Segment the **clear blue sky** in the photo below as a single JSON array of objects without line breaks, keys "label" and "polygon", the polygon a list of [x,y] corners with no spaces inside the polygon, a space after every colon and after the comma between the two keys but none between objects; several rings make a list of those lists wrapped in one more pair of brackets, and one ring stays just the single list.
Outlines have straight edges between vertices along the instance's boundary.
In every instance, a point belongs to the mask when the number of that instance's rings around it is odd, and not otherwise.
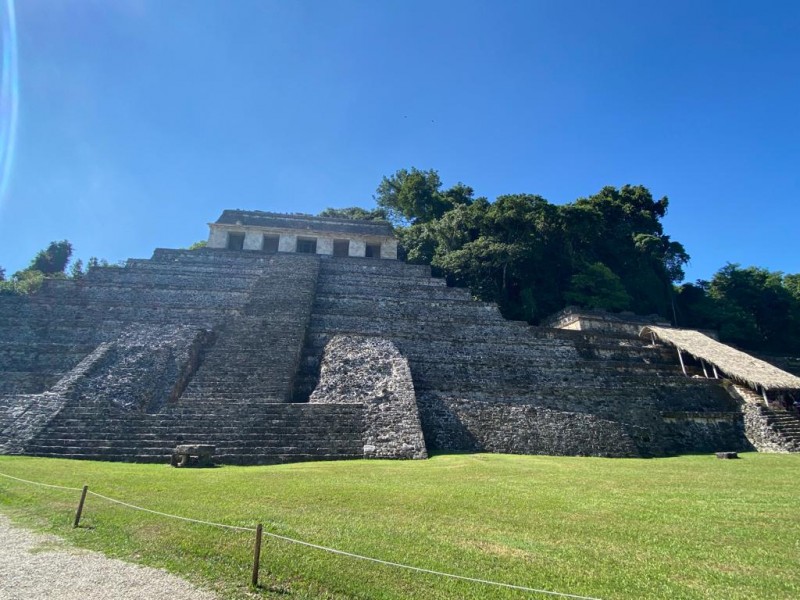
[{"label": "clear blue sky", "polygon": [[[461,180],[491,199],[505,193],[537,193],[558,204],[591,194],[605,185],[644,184],[656,195],[671,198],[665,229],[693,255],[686,279],[708,278],[727,261],[800,273],[800,1],[747,1],[445,1],[91,0],[27,0],[16,3],[17,88],[8,81],[0,112],[7,174],[0,212],[0,264],[11,274],[51,240],[69,238],[81,258],[149,257],[155,247],[182,247],[207,236],[207,224],[226,208],[315,213],[328,206],[373,205],[372,196],[382,177],[404,167],[437,168],[446,186]],[[15,144],[9,145],[11,96],[18,98]],[[8,23],[10,0],[1,0],[3,20]],[[3,76],[11,75],[10,53],[5,55]],[[6,26],[3,42],[5,51],[14,37]]]}]

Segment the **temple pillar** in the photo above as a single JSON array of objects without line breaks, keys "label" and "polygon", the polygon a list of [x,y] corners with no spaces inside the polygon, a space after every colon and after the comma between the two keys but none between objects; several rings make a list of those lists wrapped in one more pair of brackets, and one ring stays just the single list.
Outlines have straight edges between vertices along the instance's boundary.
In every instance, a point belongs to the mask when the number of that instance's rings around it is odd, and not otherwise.
[{"label": "temple pillar", "polygon": [[366,244],[364,241],[351,239],[349,245],[349,257],[364,257],[366,250]]},{"label": "temple pillar", "polygon": [[281,252],[296,252],[297,242],[297,236],[292,234],[287,234],[281,233],[280,235],[278,251]]},{"label": "temple pillar", "polygon": [[317,240],[316,253],[319,255],[333,255],[333,241],[334,241],[332,237],[318,237]]}]

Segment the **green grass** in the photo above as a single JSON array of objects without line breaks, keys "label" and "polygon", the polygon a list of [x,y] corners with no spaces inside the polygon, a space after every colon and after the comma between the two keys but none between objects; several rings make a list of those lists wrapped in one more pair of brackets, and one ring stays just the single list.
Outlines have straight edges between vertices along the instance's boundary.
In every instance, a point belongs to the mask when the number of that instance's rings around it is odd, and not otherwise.
[{"label": "green grass", "polygon": [[[646,460],[490,455],[439,455],[427,461],[357,461],[192,470],[157,466],[0,456],[0,472],[28,479],[76,487],[87,483],[91,490],[151,509],[247,527],[262,521],[268,531],[361,554],[425,568],[532,587],[602,598],[736,599],[800,597],[800,455],[745,454],[740,461],[722,461],[708,455]],[[0,510],[21,524],[56,533],[78,546],[100,550],[111,556],[162,567],[233,598],[247,596],[253,541],[251,533],[221,530],[135,511],[88,496],[81,529],[70,528],[79,494],[27,485],[0,477]],[[260,596],[268,598],[542,598],[546,597],[401,570],[264,538]]]}]

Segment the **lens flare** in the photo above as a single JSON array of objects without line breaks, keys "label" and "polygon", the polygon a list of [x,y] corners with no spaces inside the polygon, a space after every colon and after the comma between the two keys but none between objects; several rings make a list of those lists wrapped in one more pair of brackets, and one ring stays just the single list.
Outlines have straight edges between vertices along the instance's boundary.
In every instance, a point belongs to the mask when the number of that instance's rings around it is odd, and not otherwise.
[{"label": "lens flare", "polygon": [[0,17],[2,28],[2,70],[0,78],[0,208],[4,203],[10,180],[15,147],[19,100],[18,85],[18,66],[17,37],[14,5],[13,0],[5,0]]}]

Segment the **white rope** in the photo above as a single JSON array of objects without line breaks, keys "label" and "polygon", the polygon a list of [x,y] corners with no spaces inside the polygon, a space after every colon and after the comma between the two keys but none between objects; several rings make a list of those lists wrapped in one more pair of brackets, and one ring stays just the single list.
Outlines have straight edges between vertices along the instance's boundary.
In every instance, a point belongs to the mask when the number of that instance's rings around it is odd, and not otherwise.
[{"label": "white rope", "polygon": [[[338,555],[418,572],[460,580],[527,592],[535,593],[579,600],[601,600],[598,598],[545,590],[459,575],[427,569],[379,559],[353,553],[311,543],[266,531],[262,533],[273,538]],[[170,518],[201,524],[241,531],[256,532],[255,528],[236,526],[179,516],[141,507],[128,503],[88,490],[90,494],[113,503],[137,510]],[[26,480],[0,473],[0,476],[35,485],[73,491],[82,491],[81,489],[42,483]]]},{"label": "white rope", "polygon": [[264,531],[265,535],[293,543],[340,555],[394,567],[461,580],[530,592],[580,600],[600,600],[599,598],[583,596],[539,589],[458,575],[383,560],[356,554],[307,542]]},{"label": "white rope", "polygon": [[64,486],[42,483],[23,479],[12,476],[2,473],[0,473],[0,476],[8,478],[14,480],[34,485],[56,489],[60,489],[79,492],[82,491],[81,488],[76,488]]},{"label": "white rope", "polygon": [[88,493],[95,496],[111,502],[118,504],[137,510],[175,519],[201,524],[241,531],[256,532],[255,528],[230,525],[190,518],[153,510],[141,507],[131,504],[88,490]]}]

